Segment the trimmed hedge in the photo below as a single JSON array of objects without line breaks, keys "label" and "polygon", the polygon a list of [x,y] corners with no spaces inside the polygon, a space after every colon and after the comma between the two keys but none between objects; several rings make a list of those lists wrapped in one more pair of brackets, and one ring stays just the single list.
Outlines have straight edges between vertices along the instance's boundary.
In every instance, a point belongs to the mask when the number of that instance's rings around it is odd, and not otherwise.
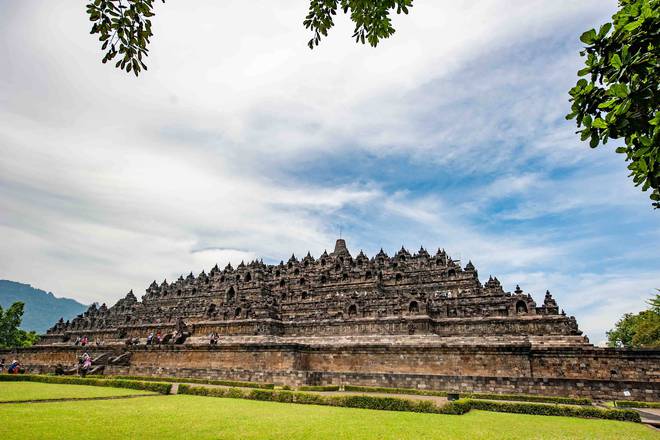
[{"label": "trimmed hedge", "polygon": [[529,402],[550,403],[576,405],[589,406],[593,404],[592,400],[588,398],[577,398],[567,397],[545,396],[529,395],[513,394],[500,394],[478,393],[467,393],[461,395],[467,398],[491,400],[503,400]]},{"label": "trimmed hedge", "polygon": [[[535,402],[578,405],[592,405],[592,400],[588,398],[577,398],[515,394],[476,393],[458,393],[461,397],[475,399],[498,400],[506,400],[528,402]],[[376,387],[347,385],[343,387],[345,391],[385,393],[396,394],[424,395],[431,396],[439,396],[443,397],[447,396],[448,392],[444,391],[414,389],[406,388],[398,388]]]},{"label": "trimmed hedge", "polygon": [[448,392],[443,391],[425,390],[406,388],[398,388],[378,387],[364,386],[344,385],[344,391],[363,392],[383,393],[396,394],[423,395],[430,396],[435,396],[446,397]]},{"label": "trimmed hedge", "polygon": [[592,418],[634,422],[641,422],[640,416],[637,412],[630,410],[604,409],[595,407],[554,405],[527,403],[497,402],[474,399],[468,399],[469,404],[472,409],[488,411],[549,416],[559,416],[585,418]]},{"label": "trimmed hedge", "polygon": [[631,401],[615,401],[614,404],[616,407],[629,408],[660,408],[660,402],[653,402]]},{"label": "trimmed hedge", "polygon": [[430,401],[417,401],[391,397],[363,396],[349,396],[345,395],[329,396],[297,391],[272,390],[258,389],[246,390],[238,388],[215,388],[197,387],[181,384],[177,393],[204,396],[231,398],[239,398],[263,401],[320,405],[381,410],[452,414],[462,414],[470,410],[464,401],[451,402],[441,408]]},{"label": "trimmed hedge", "polygon": [[56,376],[19,374],[15,375],[4,374],[0,374],[0,381],[24,381],[48,383],[59,384],[70,384],[124,388],[149,391],[156,392],[162,394],[169,394],[171,390],[172,385],[168,383],[164,383],[116,379],[103,379],[84,377]]},{"label": "trimmed hedge", "polygon": [[103,378],[107,378],[111,377],[119,379],[129,380],[148,381],[173,382],[184,382],[202,384],[219,385],[224,386],[248,388],[273,389],[275,385],[271,383],[262,383],[226,380],[204,379],[195,378],[175,377],[136,376],[124,375],[111,376],[97,375],[89,375],[86,377]]},{"label": "trimmed hedge", "polygon": [[197,387],[181,384],[178,391],[181,394],[230,398],[238,398],[265,401],[333,406],[382,410],[460,415],[466,413],[472,409],[499,412],[538,415],[604,419],[635,422],[641,422],[639,414],[631,410],[604,409],[593,407],[580,406],[552,405],[540,403],[523,403],[501,402],[473,399],[461,399],[447,403],[443,406],[438,406],[433,402],[424,400],[420,401],[391,397],[342,395],[334,395],[330,396],[305,392],[256,389],[248,390],[237,388],[217,388]]},{"label": "trimmed hedge", "polygon": [[327,386],[302,386],[298,387],[298,390],[303,391],[318,391],[322,392],[327,391],[339,391],[340,387],[336,385],[329,385]]}]

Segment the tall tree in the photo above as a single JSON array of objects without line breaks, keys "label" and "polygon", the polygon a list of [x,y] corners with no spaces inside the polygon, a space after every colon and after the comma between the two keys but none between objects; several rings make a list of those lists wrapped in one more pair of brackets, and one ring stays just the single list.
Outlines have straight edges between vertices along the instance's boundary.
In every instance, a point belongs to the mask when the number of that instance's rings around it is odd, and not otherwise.
[{"label": "tall tree", "polygon": [[24,311],[24,304],[21,302],[15,302],[5,311],[0,306],[0,348],[9,348],[29,346],[36,342],[38,337],[34,331],[28,332],[19,328],[21,323],[22,318]]},{"label": "tall tree", "polygon": [[612,347],[637,348],[660,348],[660,295],[656,295],[655,298],[649,301],[650,308],[637,314],[627,313],[619,320],[611,331],[607,332],[608,340],[608,344]]},{"label": "tall tree", "polygon": [[619,0],[619,10],[612,18],[612,23],[606,23],[597,30],[592,29],[582,34],[580,40],[587,45],[580,55],[586,56],[585,67],[578,72],[578,76],[582,77],[570,91],[572,110],[567,119],[575,118],[582,141],[588,140],[592,149],[605,144],[610,140],[623,140],[626,145],[616,148],[617,153],[625,154],[634,184],[642,187],[642,191],[652,190],[650,197],[655,208],[660,208],[660,19],[660,0]]},{"label": "tall tree", "polygon": [[[103,64],[116,58],[115,66],[127,72],[133,72],[136,76],[147,67],[144,61],[148,55],[148,45],[153,34],[151,20],[154,15],[154,4],[156,0],[94,0],[87,4],[87,12],[92,23],[91,34],[98,35],[104,55],[102,59]],[[334,17],[339,10],[348,15],[355,25],[353,36],[357,42],[375,47],[381,39],[387,38],[395,32],[390,19],[391,11],[407,14],[414,0],[310,0],[309,11],[303,22],[304,26],[314,34],[307,44],[311,48],[318,46],[322,38],[328,35],[328,31],[334,26]]]}]

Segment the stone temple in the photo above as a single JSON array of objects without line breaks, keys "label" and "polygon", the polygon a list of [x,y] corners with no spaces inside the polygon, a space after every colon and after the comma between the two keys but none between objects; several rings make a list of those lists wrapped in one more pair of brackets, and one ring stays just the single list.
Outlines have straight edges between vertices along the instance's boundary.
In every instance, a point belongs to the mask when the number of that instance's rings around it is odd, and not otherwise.
[{"label": "stone temple", "polygon": [[[337,240],[334,251],[316,259],[309,254],[300,260],[293,256],[286,262],[269,266],[260,261],[217,268],[171,282],[151,283],[140,302],[132,292],[111,307],[93,305],[70,322],[59,321],[41,339],[39,345],[7,354],[21,357],[23,364],[34,371],[53,371],[57,365],[73,365],[82,349],[72,343],[78,337],[87,336],[91,342],[85,349],[99,355],[111,353],[124,361],[105,366],[105,374],[155,375],[263,381],[289,385],[348,384],[462,391],[584,396],[607,399],[629,397],[645,400],[660,400],[660,350],[628,350],[593,347],[579,329],[575,317],[566,316],[548,291],[540,304],[517,286],[514,292],[506,292],[497,278],[490,277],[483,285],[471,261],[464,268],[441,249],[432,255],[423,248],[412,254],[403,248],[391,257],[382,251],[370,258],[361,252],[353,257],[342,239]],[[162,344],[145,345],[148,333],[170,334],[177,330],[180,337],[168,339]],[[218,333],[218,344],[210,344],[208,334]]]}]

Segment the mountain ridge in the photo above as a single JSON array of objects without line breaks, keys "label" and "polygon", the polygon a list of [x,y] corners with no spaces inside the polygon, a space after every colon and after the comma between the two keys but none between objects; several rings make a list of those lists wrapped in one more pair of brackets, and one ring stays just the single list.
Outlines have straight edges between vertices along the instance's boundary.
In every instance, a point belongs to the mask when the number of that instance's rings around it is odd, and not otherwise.
[{"label": "mountain ridge", "polygon": [[71,298],[63,298],[57,297],[51,292],[36,288],[28,284],[4,279],[0,279],[0,305],[5,309],[15,302],[20,301],[25,304],[25,308],[21,328],[25,330],[33,330],[40,334],[45,333],[61,316],[65,320],[74,318],[77,315],[84,312],[88,307]]}]

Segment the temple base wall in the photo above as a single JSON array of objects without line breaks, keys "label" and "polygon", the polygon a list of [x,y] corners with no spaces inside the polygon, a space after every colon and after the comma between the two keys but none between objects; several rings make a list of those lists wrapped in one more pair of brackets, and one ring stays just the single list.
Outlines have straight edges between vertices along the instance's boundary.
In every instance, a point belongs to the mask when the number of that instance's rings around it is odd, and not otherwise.
[{"label": "temple base wall", "polygon": [[[56,364],[73,365],[84,350],[93,357],[111,351],[118,355],[128,350],[132,351],[131,365],[123,367],[108,366],[105,374],[190,377],[270,382],[295,386],[305,385],[346,384],[466,392],[517,393],[560,396],[575,396],[606,400],[625,399],[660,401],[660,350],[621,350],[594,348],[566,348],[536,349],[527,344],[496,347],[481,346],[448,346],[444,345],[417,347],[388,344],[360,345],[307,345],[296,343],[247,343],[230,345],[136,346],[81,347],[69,346],[38,346],[10,351],[0,351],[0,356],[8,359],[17,358],[32,372],[40,373],[53,372]],[[630,397],[624,396],[624,390],[630,391]]]}]

